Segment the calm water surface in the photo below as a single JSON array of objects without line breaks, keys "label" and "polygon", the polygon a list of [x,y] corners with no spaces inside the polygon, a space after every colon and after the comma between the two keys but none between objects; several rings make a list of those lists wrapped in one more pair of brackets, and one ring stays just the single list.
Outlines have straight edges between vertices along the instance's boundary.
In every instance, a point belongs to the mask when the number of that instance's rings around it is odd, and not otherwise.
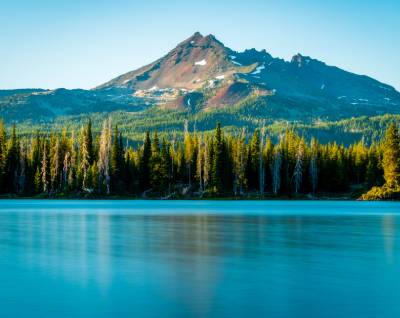
[{"label": "calm water surface", "polygon": [[391,317],[400,317],[400,203],[333,202],[298,202],[270,201],[266,202],[190,201],[80,201],[1,200],[0,205],[0,317],[279,317]]}]

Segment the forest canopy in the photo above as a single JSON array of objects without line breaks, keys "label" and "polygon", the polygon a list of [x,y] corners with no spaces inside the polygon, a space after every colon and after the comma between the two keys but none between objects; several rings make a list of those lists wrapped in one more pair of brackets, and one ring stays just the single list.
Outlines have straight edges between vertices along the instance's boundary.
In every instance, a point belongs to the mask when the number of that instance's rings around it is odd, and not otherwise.
[{"label": "forest canopy", "polygon": [[334,142],[322,144],[312,137],[309,142],[292,129],[286,129],[275,141],[269,136],[267,127],[256,128],[250,135],[244,129],[239,133],[225,133],[219,123],[213,132],[206,133],[190,132],[187,123],[182,137],[160,137],[156,131],[144,133],[143,143],[136,146],[129,145],[117,125],[113,126],[110,119],[105,119],[99,133],[93,133],[91,119],[77,132],[64,130],[45,134],[38,132],[27,138],[21,138],[15,124],[7,131],[3,122],[0,122],[0,191],[2,195],[50,197],[103,197],[112,196],[166,198],[259,197],[276,197],[311,198],[342,195],[357,197],[368,191],[362,199],[391,199],[396,197],[400,183],[400,139],[397,125],[392,123],[381,141],[367,145],[362,141],[346,146]]}]

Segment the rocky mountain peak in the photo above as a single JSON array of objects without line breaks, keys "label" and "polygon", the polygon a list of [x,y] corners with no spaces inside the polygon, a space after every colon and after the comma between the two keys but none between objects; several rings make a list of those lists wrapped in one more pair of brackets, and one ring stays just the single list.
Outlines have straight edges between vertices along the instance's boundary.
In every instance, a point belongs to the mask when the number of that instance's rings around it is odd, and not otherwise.
[{"label": "rocky mountain peak", "polygon": [[[292,57],[291,62],[293,64],[297,64],[298,67],[302,67],[306,62],[306,59],[302,54],[298,53]],[[309,61],[309,58],[308,59]]]},{"label": "rocky mountain peak", "polygon": [[289,61],[273,57],[264,50],[249,49],[239,53],[228,48],[211,34],[203,36],[199,31],[177,45],[167,54],[154,62],[137,70],[122,75],[98,87],[100,89],[124,90],[125,94],[129,94],[139,98],[148,97],[164,101],[168,98],[168,107],[184,106],[190,107],[217,108],[232,105],[249,97],[262,96],[273,101],[289,101],[290,105],[297,104],[301,108],[305,105],[315,105],[316,112],[329,114],[332,107],[339,108],[342,115],[351,114],[355,108],[364,110],[370,109],[372,114],[382,112],[388,107],[399,106],[400,94],[391,87],[367,77],[353,74],[298,53]]},{"label": "rocky mountain peak", "polygon": [[200,88],[211,79],[218,77],[224,77],[229,70],[235,67],[229,60],[228,56],[232,50],[227,48],[211,34],[206,36],[197,32],[190,37],[179,44],[171,51],[166,55],[160,59],[138,70],[124,74],[117,78],[99,87],[103,89],[110,87],[123,87],[131,89],[134,91],[141,90],[172,88],[191,90]]},{"label": "rocky mountain peak", "polygon": [[206,49],[212,47],[220,47],[225,48],[225,46],[221,43],[223,42],[218,41],[214,35],[210,34],[206,36],[204,36],[199,32],[197,32],[179,44],[176,48],[193,47],[200,47]]}]

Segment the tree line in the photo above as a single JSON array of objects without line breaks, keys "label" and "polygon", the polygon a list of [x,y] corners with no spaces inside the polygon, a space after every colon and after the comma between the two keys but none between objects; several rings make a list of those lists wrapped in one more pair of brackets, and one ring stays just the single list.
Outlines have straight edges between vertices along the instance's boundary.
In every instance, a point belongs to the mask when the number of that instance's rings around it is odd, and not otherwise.
[{"label": "tree line", "polygon": [[225,134],[218,123],[213,133],[203,134],[189,131],[186,123],[182,139],[174,137],[167,139],[159,137],[157,133],[146,132],[143,143],[136,147],[129,146],[117,126],[112,127],[111,120],[106,119],[99,134],[93,134],[91,120],[86,123],[78,133],[64,131],[47,134],[35,133],[29,138],[19,138],[15,123],[7,133],[4,123],[0,121],[0,193],[30,196],[59,196],[66,195],[97,196],[118,195],[142,197],[175,198],[179,197],[256,196],[297,196],[348,193],[356,189],[391,189],[395,191],[400,183],[400,140],[397,126],[393,124],[388,128],[385,139],[378,143],[367,145],[361,141],[346,147],[337,143],[321,144],[315,138],[308,142],[289,128],[274,141],[266,135],[266,128],[255,129],[250,139],[244,129],[238,134]]}]

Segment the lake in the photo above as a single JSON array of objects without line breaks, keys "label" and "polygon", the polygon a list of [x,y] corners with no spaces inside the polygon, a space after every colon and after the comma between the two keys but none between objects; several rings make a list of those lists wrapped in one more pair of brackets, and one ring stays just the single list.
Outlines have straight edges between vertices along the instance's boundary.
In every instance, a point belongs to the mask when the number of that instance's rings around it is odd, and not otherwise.
[{"label": "lake", "polygon": [[400,204],[389,202],[273,201],[79,201],[1,200],[0,205],[0,317],[249,317],[353,317],[400,317]]}]

